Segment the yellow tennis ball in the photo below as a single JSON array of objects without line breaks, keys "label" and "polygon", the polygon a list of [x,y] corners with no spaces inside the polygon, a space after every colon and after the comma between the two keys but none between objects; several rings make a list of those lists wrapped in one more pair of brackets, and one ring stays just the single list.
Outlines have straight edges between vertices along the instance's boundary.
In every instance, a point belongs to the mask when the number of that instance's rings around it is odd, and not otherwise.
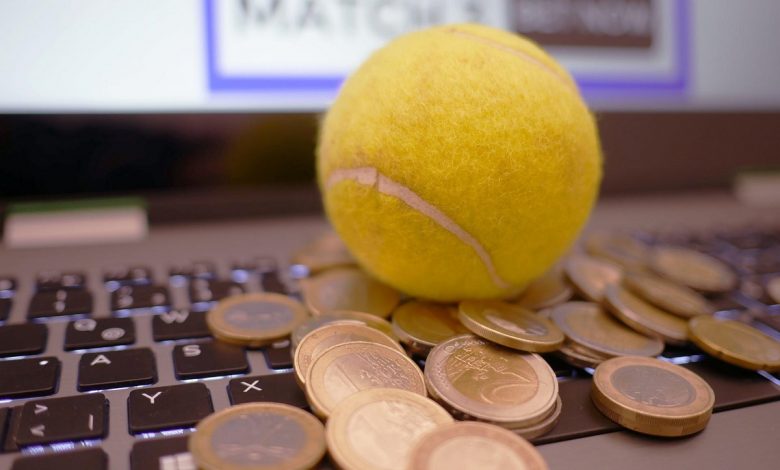
[{"label": "yellow tennis ball", "polygon": [[589,214],[598,193],[602,162],[596,126],[569,73],[530,40],[503,31],[479,25],[466,24],[437,27],[399,37],[376,52],[345,82],[322,124],[317,151],[318,178],[328,218],[360,264],[375,277],[413,296],[442,301],[514,296],[551,266],[574,241]]}]

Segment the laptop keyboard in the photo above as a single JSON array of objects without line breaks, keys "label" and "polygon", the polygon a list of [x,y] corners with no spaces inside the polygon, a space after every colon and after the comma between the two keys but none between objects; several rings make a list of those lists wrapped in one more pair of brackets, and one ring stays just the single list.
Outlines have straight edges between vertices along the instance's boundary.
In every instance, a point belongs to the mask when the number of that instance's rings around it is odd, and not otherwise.
[{"label": "laptop keyboard", "polygon": [[[85,470],[115,468],[110,462],[123,461],[120,468],[182,470],[196,468],[187,452],[186,436],[200,419],[228,405],[259,401],[276,401],[307,409],[307,401],[291,370],[290,342],[286,340],[261,350],[248,350],[213,341],[205,320],[206,311],[219,300],[240,293],[259,291],[290,294],[274,258],[262,256],[230,263],[229,276],[221,278],[217,263],[206,260],[168,266],[161,272],[148,266],[105,267],[96,290],[86,271],[78,270],[42,272],[27,280],[11,273],[0,277],[0,388],[0,451],[11,455],[14,470],[31,469]],[[744,232],[718,235],[692,236],[636,234],[645,242],[683,245],[708,253],[729,264],[740,277],[738,290],[708,299],[717,307],[719,316],[747,322],[780,339],[780,307],[767,291],[768,282],[780,275],[780,235],[776,231]],[[695,371],[711,385],[716,395],[715,412],[780,399],[780,386],[775,375],[739,369],[710,358],[692,346],[667,347],[661,357]],[[590,400],[591,370],[571,366],[554,355],[544,355],[558,377],[563,408],[559,423],[547,434],[533,441],[542,444],[619,430],[618,426],[597,411]],[[24,321],[7,322],[13,307],[24,309]],[[25,282],[31,283],[30,296],[21,296],[18,288]],[[108,305],[110,312],[97,313],[95,305]],[[53,457],[49,451],[70,451]]]}]

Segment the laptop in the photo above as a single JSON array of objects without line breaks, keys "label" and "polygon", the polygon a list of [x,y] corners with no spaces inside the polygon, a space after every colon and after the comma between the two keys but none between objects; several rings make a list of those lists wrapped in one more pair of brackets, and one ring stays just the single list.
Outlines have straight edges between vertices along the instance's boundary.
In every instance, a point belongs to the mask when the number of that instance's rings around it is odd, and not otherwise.
[{"label": "laptop", "polygon": [[[530,35],[570,69],[598,119],[606,163],[601,198],[582,236],[607,231],[628,233],[650,243],[674,243],[723,257],[740,273],[740,288],[714,299],[720,317],[747,322],[779,340],[780,306],[766,291],[766,281],[780,275],[780,215],[776,173],[780,94],[773,79],[780,71],[770,60],[779,35],[765,19],[779,16],[778,7],[764,3],[753,8],[679,0],[616,1],[608,13],[599,1],[557,2],[491,0],[486,2],[284,2],[206,0],[185,5],[170,1],[73,6],[58,2],[6,5],[0,19],[0,60],[0,144],[3,244],[0,248],[0,455],[0,468],[195,469],[186,441],[200,418],[238,403],[272,400],[306,408],[306,400],[294,377],[289,341],[238,353],[220,348],[205,324],[205,313],[220,300],[238,293],[271,292],[299,298],[303,269],[292,261],[294,253],[330,230],[314,182],[314,150],[318,121],[346,75],[373,50],[400,33],[440,22],[476,21]],[[780,414],[780,376],[732,367],[689,347],[665,349],[663,358],[700,374],[716,392],[715,412],[704,432],[681,439],[654,438],[624,430],[598,412],[590,400],[591,372],[545,355],[557,376],[563,407],[558,425],[533,442],[551,468],[776,468],[778,453],[775,444]]]}]

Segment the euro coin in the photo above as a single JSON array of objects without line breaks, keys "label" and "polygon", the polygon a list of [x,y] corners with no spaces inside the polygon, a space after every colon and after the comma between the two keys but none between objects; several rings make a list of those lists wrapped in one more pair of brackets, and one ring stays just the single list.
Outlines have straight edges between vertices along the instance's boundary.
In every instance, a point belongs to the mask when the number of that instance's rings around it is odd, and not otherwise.
[{"label": "euro coin", "polygon": [[532,352],[547,352],[557,350],[564,341],[564,336],[560,329],[547,319],[538,316],[532,312],[521,307],[501,301],[464,301],[459,304],[459,318],[463,325],[473,333],[496,343],[518,350]]},{"label": "euro coin", "polygon": [[519,352],[492,343],[484,339],[471,335],[463,335],[446,340],[432,349],[426,361],[424,373],[431,396],[442,403],[445,408],[455,410],[464,417],[491,422],[507,428],[525,427],[538,423],[551,414],[558,396],[558,382],[550,366],[539,355]]},{"label": "euro coin", "polygon": [[359,323],[345,322],[333,322],[312,331],[301,340],[293,355],[293,362],[297,380],[300,385],[305,384],[306,375],[312,362],[323,352],[332,346],[339,344],[357,341],[372,342],[390,347],[404,354],[404,352],[399,343],[380,331]]},{"label": "euro coin", "polygon": [[414,362],[404,354],[393,348],[370,342],[351,342],[333,346],[322,353],[312,362],[305,380],[306,394],[312,409],[319,417],[327,418],[336,405],[347,397],[360,390],[372,388],[395,388],[407,390],[425,396],[426,388],[423,374]]},{"label": "euro coin", "polygon": [[526,427],[521,428],[511,429],[515,434],[529,440],[533,440],[546,434],[552,430],[557,424],[560,418],[562,410],[562,401],[559,396],[551,413],[540,422]]},{"label": "euro coin", "polygon": [[407,469],[411,449],[421,437],[443,425],[452,424],[453,418],[437,404],[424,396],[404,390],[383,388],[375,388],[357,392],[345,399],[334,410],[327,423],[326,438],[331,457],[338,467],[345,470],[386,470]]},{"label": "euro coin", "polygon": [[254,347],[264,346],[289,336],[292,331],[309,316],[302,304],[284,295],[269,293],[249,293],[225,298],[207,313],[206,318],[207,324],[213,335],[218,339],[226,342],[243,346]]},{"label": "euro coin", "polygon": [[594,368],[608,358],[594,355],[588,352],[584,352],[580,350],[574,349],[570,343],[565,343],[555,354],[569,364],[575,367],[582,368]]},{"label": "euro coin", "polygon": [[733,289],[737,283],[737,278],[735,274],[727,265],[711,256],[687,248],[668,246],[654,248],[651,258],[651,267],[660,275],[674,282],[685,285],[696,290],[706,292],[727,292]]},{"label": "euro coin", "polygon": [[569,302],[554,308],[551,313],[551,318],[571,342],[581,345],[599,355],[608,357],[629,355],[644,356],[656,356],[661,353],[664,347],[664,343],[656,337],[648,337],[637,332],[626,326],[604,311],[602,307],[596,304],[587,302]]},{"label": "euro coin", "polygon": [[617,265],[608,261],[581,254],[576,254],[568,257],[564,264],[564,271],[567,277],[580,295],[586,299],[597,303],[603,300],[605,290],[607,286],[619,283],[622,278],[622,269]]},{"label": "euro coin", "polygon": [[343,322],[345,321],[362,324],[378,330],[395,339],[397,339],[394,334],[390,323],[386,320],[377,316],[362,312],[337,310],[310,317],[293,330],[291,337],[291,346],[294,351],[301,339],[307,334],[317,328],[336,321]]},{"label": "euro coin", "polygon": [[328,269],[332,269],[337,267],[354,266],[356,262],[349,252],[347,248],[335,232],[327,232],[294,254],[292,258],[292,263],[305,266],[311,274],[315,274]]},{"label": "euro coin", "polygon": [[530,283],[523,293],[514,303],[522,307],[532,310],[540,310],[560,304],[570,299],[574,293],[572,288],[564,277],[562,265],[558,264],[542,276]]},{"label": "euro coin", "polygon": [[338,268],[323,272],[313,277],[301,280],[301,284],[304,301],[308,309],[315,315],[337,310],[347,310],[363,312],[379,316],[384,318],[388,317],[400,301],[400,293],[372,278],[359,269],[355,268]]},{"label": "euro coin", "polygon": [[646,335],[658,337],[670,344],[683,345],[688,341],[688,332],[687,321],[660,309],[644,301],[623,286],[614,285],[607,288],[605,298],[605,303],[610,312],[627,325],[637,331]]},{"label": "euro coin", "polygon": [[724,320],[711,317],[697,317],[690,320],[689,326],[691,339],[696,345],[709,354],[731,364],[748,369],[774,371],[780,370],[780,343],[757,329],[746,324],[731,320]]},{"label": "euro coin", "polygon": [[326,448],[324,427],[318,419],[305,411],[289,405],[276,403],[250,403],[230,407],[209,416],[200,422],[188,442],[189,450],[197,467],[204,470],[280,470],[308,469],[314,467],[324,456]]},{"label": "euro coin", "polygon": [[780,304],[780,275],[779,275],[772,278],[767,282],[766,287],[766,291],[769,296],[775,303]]},{"label": "euro coin", "polygon": [[412,301],[402,305],[393,312],[392,321],[392,327],[396,337],[414,354],[424,356],[437,344],[451,337],[469,332],[458,319],[458,308],[452,305],[421,301]]},{"label": "euro coin", "polygon": [[687,287],[650,274],[630,273],[625,276],[623,280],[625,286],[648,302],[669,313],[688,318],[700,315],[711,315],[714,311],[714,307],[699,293]]},{"label": "euro coin", "polygon": [[411,450],[407,470],[449,470],[458,468],[488,470],[544,470],[548,468],[541,454],[526,440],[505,429],[491,424],[476,422],[458,422],[438,427],[423,436]]},{"label": "euro coin", "polygon": [[585,241],[585,249],[590,255],[608,260],[618,265],[627,270],[636,271],[641,271],[646,269],[649,256],[649,250],[648,246],[630,235],[617,233],[595,233],[588,236]]},{"label": "euro coin", "polygon": [[593,377],[591,396],[594,404],[604,415],[618,424],[632,430],[651,435],[672,437],[693,434],[703,429],[709,421],[714,403],[714,394],[710,386],[699,376],[685,368],[656,359],[640,357],[618,357],[604,362],[597,367]]}]

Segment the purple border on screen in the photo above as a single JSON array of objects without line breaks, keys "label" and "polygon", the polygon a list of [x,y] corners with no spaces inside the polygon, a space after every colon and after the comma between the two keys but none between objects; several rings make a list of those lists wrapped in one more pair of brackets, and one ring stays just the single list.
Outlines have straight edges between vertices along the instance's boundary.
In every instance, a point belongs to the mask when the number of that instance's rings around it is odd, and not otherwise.
[{"label": "purple border on screen", "polygon": [[[681,95],[686,92],[690,79],[690,15],[689,0],[675,0],[674,28],[675,32],[674,70],[671,75],[661,76],[633,75],[612,75],[608,76],[577,74],[575,78],[582,93],[587,97],[607,97],[611,95],[656,97],[659,93]],[[209,91],[216,92],[304,92],[335,93],[345,78],[341,76],[269,75],[265,76],[245,75],[224,75],[217,68],[217,42],[215,8],[215,0],[203,0],[204,10],[206,58]]]}]

